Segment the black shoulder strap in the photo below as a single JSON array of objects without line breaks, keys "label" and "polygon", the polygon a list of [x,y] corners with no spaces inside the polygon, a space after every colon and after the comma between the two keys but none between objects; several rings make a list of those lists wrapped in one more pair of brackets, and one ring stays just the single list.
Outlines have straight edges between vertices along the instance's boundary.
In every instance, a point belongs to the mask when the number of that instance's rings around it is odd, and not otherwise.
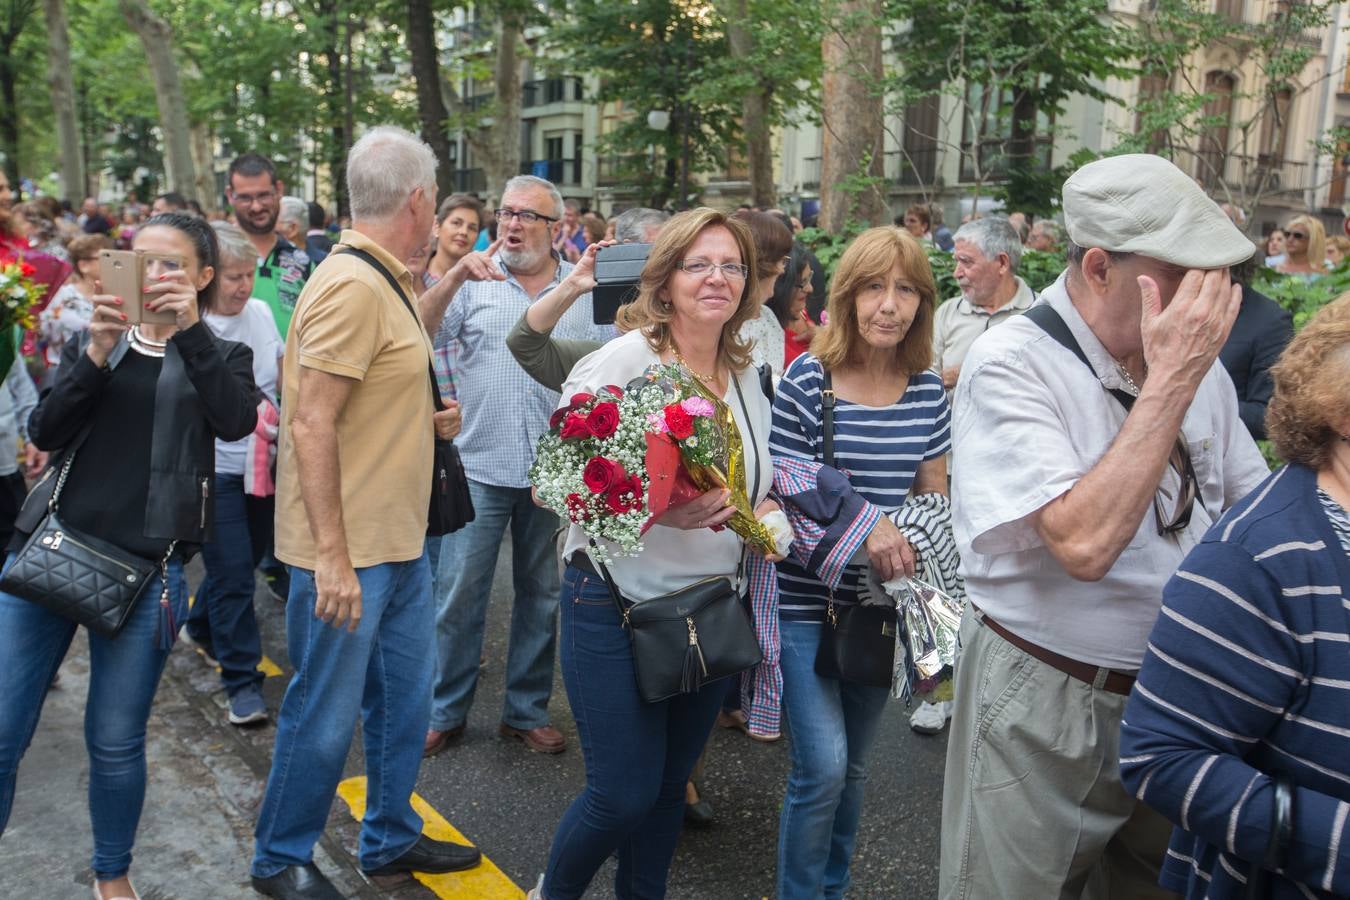
[{"label": "black shoulder strap", "polygon": [[[400,298],[421,329],[421,319],[394,276],[377,258],[368,252],[359,248],[344,246],[339,252],[351,254],[363,260],[383,276],[390,286]],[[440,411],[445,409],[437,384],[434,368],[430,359],[428,359],[428,367],[435,410]]]},{"label": "black shoulder strap", "polygon": [[[1047,304],[1040,304],[1030,308],[1022,314],[1037,325],[1051,337],[1068,349],[1095,375],[1096,373],[1081,346],[1064,320],[1057,311]],[[1104,388],[1128,411],[1132,409],[1136,397],[1121,389]]]},{"label": "black shoulder strap", "polygon": [[834,467],[834,411],[836,403],[836,397],[832,387],[832,377],[829,369],[823,369],[823,378],[821,390],[822,430],[822,462],[826,465]]}]

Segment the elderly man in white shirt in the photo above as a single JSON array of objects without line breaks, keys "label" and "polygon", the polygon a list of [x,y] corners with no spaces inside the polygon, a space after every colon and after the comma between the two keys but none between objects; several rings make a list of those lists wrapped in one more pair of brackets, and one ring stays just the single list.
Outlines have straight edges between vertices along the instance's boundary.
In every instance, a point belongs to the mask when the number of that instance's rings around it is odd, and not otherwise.
[{"label": "elderly man in white shirt", "polygon": [[1118,770],[1120,718],[1159,608],[1162,586],[1213,520],[1262,480],[1268,470],[1239,417],[1232,384],[1216,358],[1235,320],[1242,296],[1226,270],[1252,254],[1252,245],[1184,173],[1156,155],[1125,155],[1090,163],[1065,181],[1063,205],[1070,244],[1068,269],[1029,312],[978,338],[965,360],[953,407],[955,527],[970,603],[963,627],[943,800],[941,898],[1022,898],[1171,897],[1156,884],[1171,826],[1124,791]]}]

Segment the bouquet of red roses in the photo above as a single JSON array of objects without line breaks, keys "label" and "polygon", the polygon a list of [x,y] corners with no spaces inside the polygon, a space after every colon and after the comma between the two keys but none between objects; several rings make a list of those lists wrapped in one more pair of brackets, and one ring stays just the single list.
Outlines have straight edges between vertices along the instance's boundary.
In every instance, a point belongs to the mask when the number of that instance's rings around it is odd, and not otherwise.
[{"label": "bouquet of red roses", "polygon": [[[775,543],[767,528],[755,521],[744,486],[744,461],[738,431],[726,405],[706,394],[677,366],[655,366],[624,388],[610,384],[594,394],[578,393],[551,417],[550,429],[540,440],[529,477],[542,504],[579,526],[591,537],[616,545],[618,556],[634,556],[641,550],[641,537],[654,517],[714,486],[729,487],[737,512],[729,526],[770,553]],[[614,552],[602,542],[593,550],[601,561],[608,561]]]}]

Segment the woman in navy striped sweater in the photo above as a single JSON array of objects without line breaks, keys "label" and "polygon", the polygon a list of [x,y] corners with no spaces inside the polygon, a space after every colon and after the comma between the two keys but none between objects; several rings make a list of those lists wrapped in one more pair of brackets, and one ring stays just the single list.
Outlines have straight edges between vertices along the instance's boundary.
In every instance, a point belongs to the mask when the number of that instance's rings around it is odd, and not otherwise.
[{"label": "woman in navy striped sweater", "polygon": [[[868,558],[883,580],[914,571],[915,554],[890,518],[910,494],[947,493],[945,455],[950,445],[950,415],[941,380],[930,368],[936,289],[926,254],[915,240],[899,228],[888,227],[866,230],[843,254],[829,294],[829,322],[812,342],[811,351],[796,358],[777,387],[769,446],[773,454],[823,463],[822,388],[828,370],[837,399],[833,428],[833,467],[845,473],[855,492],[879,512],[866,543]],[[834,900],[843,896],[860,815],[867,754],[889,692],[884,688],[820,677],[813,669],[817,650],[828,629],[824,626],[830,589],[812,572],[791,557],[777,564],[784,708],[791,733],[791,769],[780,823],[777,896],[782,900]],[[860,585],[866,584],[866,565],[849,565],[832,597],[835,606],[858,603]]]},{"label": "woman in navy striped sweater", "polygon": [[1190,898],[1243,898],[1271,843],[1276,777],[1283,776],[1294,783],[1292,836],[1276,873],[1266,874],[1272,899],[1350,896],[1350,607],[1350,298],[1349,293],[1320,311],[1291,343],[1273,373],[1276,385],[1266,428],[1280,455],[1290,461],[1215,524],[1165,588],[1163,606],[1121,728],[1121,773],[1126,787],[1177,824],[1162,871],[1161,884]]}]

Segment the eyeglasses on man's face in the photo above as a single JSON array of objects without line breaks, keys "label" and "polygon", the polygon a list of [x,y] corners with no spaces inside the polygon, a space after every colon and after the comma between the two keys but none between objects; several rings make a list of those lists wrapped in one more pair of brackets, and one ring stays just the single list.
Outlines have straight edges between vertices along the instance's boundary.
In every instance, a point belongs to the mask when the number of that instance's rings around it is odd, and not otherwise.
[{"label": "eyeglasses on man's face", "polygon": [[256,194],[231,194],[231,201],[234,206],[252,206],[256,204],[263,204],[270,203],[276,196],[276,191],[267,191]]},{"label": "eyeglasses on man's face", "polygon": [[518,210],[507,208],[500,208],[493,211],[499,223],[506,223],[512,218],[518,218],[523,225],[531,225],[540,221],[551,223],[559,221],[557,217],[552,217],[530,210]]},{"label": "eyeglasses on man's face", "polygon": [[687,274],[697,277],[708,277],[714,269],[719,269],[726,278],[743,280],[747,278],[749,273],[749,267],[739,263],[727,263],[717,264],[707,260],[698,258],[684,259],[677,263],[678,267]]}]

